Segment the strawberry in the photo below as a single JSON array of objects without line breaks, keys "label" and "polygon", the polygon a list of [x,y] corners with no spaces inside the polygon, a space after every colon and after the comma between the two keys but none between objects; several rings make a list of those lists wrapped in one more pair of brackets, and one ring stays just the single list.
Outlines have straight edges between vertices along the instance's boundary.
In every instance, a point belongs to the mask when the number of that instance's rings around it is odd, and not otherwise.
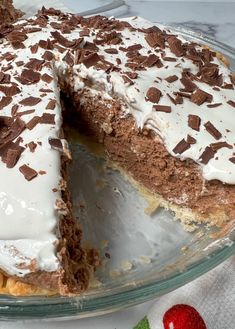
[{"label": "strawberry", "polygon": [[206,329],[206,325],[203,319],[196,309],[191,306],[183,304],[177,304],[172,307],[164,314],[163,319],[164,329]]}]

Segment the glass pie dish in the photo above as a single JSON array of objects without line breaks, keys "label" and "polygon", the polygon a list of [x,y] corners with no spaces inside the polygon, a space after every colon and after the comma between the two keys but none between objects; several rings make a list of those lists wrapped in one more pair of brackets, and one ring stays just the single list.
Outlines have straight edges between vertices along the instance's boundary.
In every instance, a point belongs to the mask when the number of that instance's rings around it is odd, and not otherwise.
[{"label": "glass pie dish", "polygon": [[[15,319],[33,319],[42,318],[53,319],[57,318],[66,319],[88,317],[107,313],[138,304],[171,291],[181,286],[203,274],[222,262],[235,252],[235,223],[223,229],[200,227],[191,233],[184,231],[179,221],[174,220],[173,214],[162,209],[153,210],[157,207],[152,198],[141,193],[116,170],[109,167],[102,158],[90,152],[90,147],[85,146],[80,138],[72,136],[71,141],[71,147],[74,161],[71,167],[71,186],[75,211],[82,222],[86,243],[94,245],[100,250],[103,261],[102,267],[97,271],[96,276],[91,288],[84,294],[77,297],[18,297],[0,296],[0,320]],[[235,71],[235,49],[202,35],[175,26],[170,27],[175,33],[195,42],[203,43],[221,53],[230,61],[231,69]]]}]

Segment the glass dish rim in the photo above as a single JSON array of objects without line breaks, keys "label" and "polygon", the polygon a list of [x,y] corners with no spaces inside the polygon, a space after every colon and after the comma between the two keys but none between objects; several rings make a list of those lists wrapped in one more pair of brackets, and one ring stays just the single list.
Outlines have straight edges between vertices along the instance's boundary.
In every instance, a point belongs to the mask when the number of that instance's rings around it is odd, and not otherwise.
[{"label": "glass dish rim", "polygon": [[[229,245],[219,247],[208,256],[203,258],[187,267],[186,271],[174,271],[168,278],[158,280],[154,279],[146,280],[143,284],[138,283],[134,285],[120,285],[114,289],[100,296],[99,293],[90,294],[86,296],[82,295],[77,297],[60,297],[62,296],[42,297],[38,296],[34,297],[22,297],[0,296],[0,320],[19,320],[42,319],[43,316],[47,319],[70,319],[87,317],[99,315],[111,312],[139,304],[146,301],[169,292],[193,280],[220,264],[235,253],[235,240]],[[170,29],[174,32],[190,37],[219,48],[223,55],[227,53],[235,59],[235,48],[218,41],[216,39],[206,36],[202,33],[198,33],[174,23],[173,25],[165,25],[165,27]]]}]

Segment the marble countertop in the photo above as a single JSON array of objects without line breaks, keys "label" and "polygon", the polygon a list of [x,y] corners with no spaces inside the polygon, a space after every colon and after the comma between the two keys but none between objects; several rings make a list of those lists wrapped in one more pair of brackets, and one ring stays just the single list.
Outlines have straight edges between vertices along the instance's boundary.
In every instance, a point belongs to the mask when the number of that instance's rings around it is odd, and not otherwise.
[{"label": "marble countertop", "polygon": [[[108,14],[119,16],[132,16],[139,15],[154,22],[162,22],[170,24],[178,24],[192,30],[209,35],[231,46],[235,47],[235,1],[230,2],[218,1],[209,1],[205,2],[195,1],[180,2],[176,1],[145,1],[126,1],[126,5]],[[133,308],[101,317],[64,322],[36,323],[0,323],[0,329],[41,329],[45,327],[48,329],[63,329],[61,328],[73,329],[77,328],[88,329],[98,328],[103,329],[131,329],[145,314],[153,302],[149,302]],[[99,0],[79,1],[75,0],[62,1],[71,11],[80,12],[99,6],[106,4],[111,1]],[[47,5],[47,2],[42,1],[41,4]]]}]

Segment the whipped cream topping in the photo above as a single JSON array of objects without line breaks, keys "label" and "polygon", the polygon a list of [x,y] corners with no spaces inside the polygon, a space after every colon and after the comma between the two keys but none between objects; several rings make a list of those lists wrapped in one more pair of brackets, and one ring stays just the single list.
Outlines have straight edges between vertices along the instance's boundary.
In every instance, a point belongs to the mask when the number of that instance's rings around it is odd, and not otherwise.
[{"label": "whipped cream topping", "polygon": [[[106,42],[97,42],[104,32],[99,25],[87,27],[85,20],[80,21],[72,15],[49,15],[45,17],[34,17],[26,21],[21,21],[18,30],[22,32],[27,29],[26,38],[5,33],[7,39],[0,46],[0,118],[15,118],[21,113],[19,117],[26,125],[23,131],[12,141],[25,148],[10,169],[5,165],[12,160],[8,154],[7,161],[0,161],[1,184],[0,189],[0,268],[12,275],[22,276],[34,270],[56,271],[60,266],[56,255],[55,244],[59,237],[57,226],[61,213],[56,205],[61,196],[59,186],[61,178],[61,151],[51,145],[50,139],[58,140],[62,121],[58,80],[67,81],[75,91],[87,88],[108,98],[119,95],[125,105],[123,109],[125,115],[132,114],[139,128],[149,127],[160,136],[169,153],[183,160],[190,158],[199,164],[204,178],[208,180],[217,179],[224,183],[235,184],[234,144],[235,140],[234,105],[235,99],[234,86],[231,82],[231,71],[215,57],[210,62],[217,65],[223,78],[223,86],[229,85],[232,89],[218,87],[193,79],[194,88],[193,93],[199,89],[207,93],[207,100],[198,105],[198,96],[194,103],[186,91],[187,96],[180,96],[181,100],[177,105],[169,97],[175,98],[177,94],[184,86],[181,81],[183,69],[197,75],[198,66],[192,59],[176,55],[166,43],[163,51],[147,43],[145,29],[151,27],[151,23],[137,17],[124,19],[120,23],[129,23],[120,29],[114,37]],[[138,56],[148,57],[153,54],[158,55],[162,65],[149,64],[140,69],[135,70],[129,66],[132,51],[138,50]],[[193,129],[189,125],[189,116],[198,116],[200,129]],[[23,74],[24,70],[29,69],[29,62],[33,59],[43,61],[38,67],[34,66],[32,71]],[[6,87],[16,85],[20,89],[10,97],[2,86]],[[79,59],[81,49],[88,49],[88,57],[84,60]],[[72,29],[60,27],[67,19],[73,21]],[[24,165],[34,170],[33,177],[21,169]],[[152,96],[148,93],[150,88],[155,88]],[[111,24],[115,22],[113,18],[105,20]],[[202,154],[209,146],[209,161],[208,154]],[[184,44],[186,40],[181,37],[176,37]],[[203,47],[196,45],[196,49],[201,51]],[[34,143],[33,150],[27,145]],[[163,30],[164,26],[158,25],[159,30]],[[220,104],[213,107],[207,107],[211,104]],[[138,45],[136,49],[126,48]],[[223,146],[214,143],[224,142]],[[169,82],[172,75],[174,81]],[[33,120],[38,121],[31,126]]]}]

